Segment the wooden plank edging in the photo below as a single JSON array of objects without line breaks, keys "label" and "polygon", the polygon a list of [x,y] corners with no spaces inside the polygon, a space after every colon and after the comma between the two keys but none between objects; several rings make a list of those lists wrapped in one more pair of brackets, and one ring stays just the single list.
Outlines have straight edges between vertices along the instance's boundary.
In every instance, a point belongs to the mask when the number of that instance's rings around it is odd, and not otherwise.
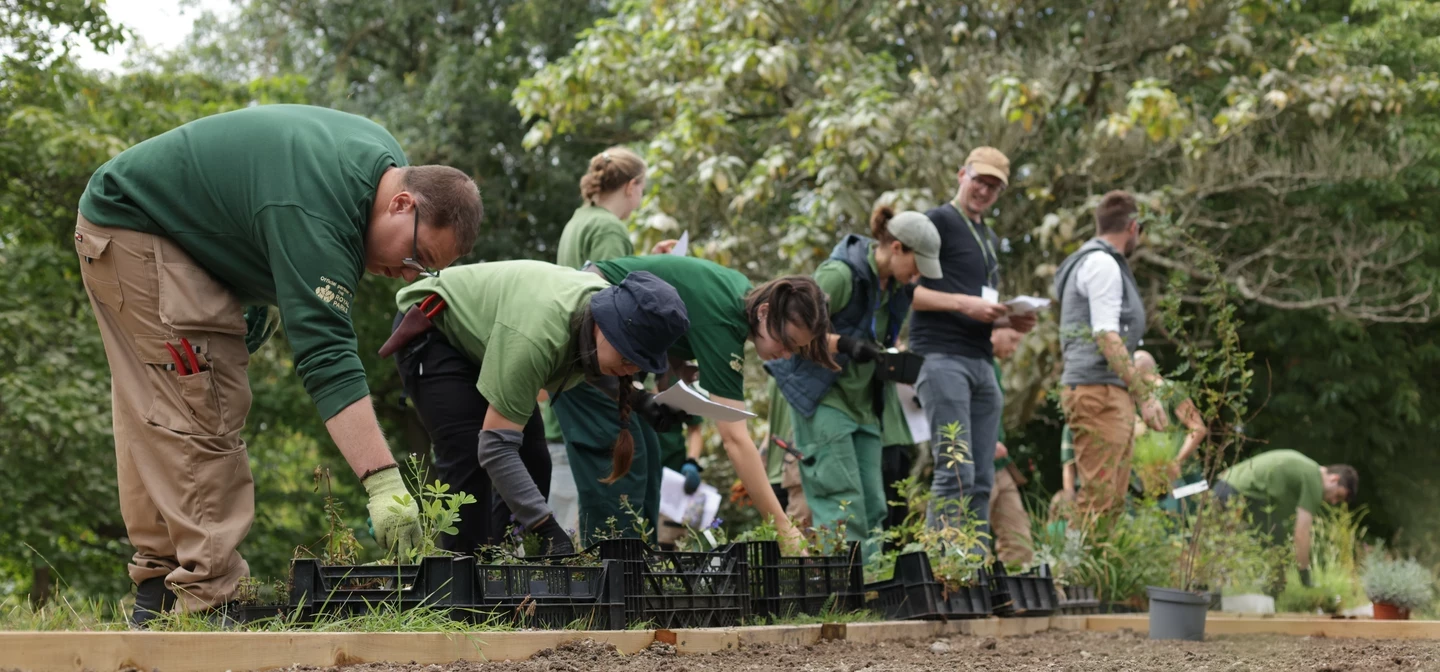
[{"label": "wooden plank edging", "polygon": [[[1148,614],[932,621],[872,622],[842,624],[647,631],[551,631],[451,633],[314,633],[0,632],[0,669],[71,672],[88,669],[103,672],[129,667],[165,672],[270,669],[299,665],[324,666],[384,661],[444,664],[459,660],[520,660],[570,641],[589,639],[613,645],[627,655],[644,649],[657,640],[673,644],[680,654],[694,654],[730,650],[745,645],[811,645],[828,638],[867,644],[907,639],[922,640],[959,634],[986,637],[1024,636],[1049,629],[1112,632],[1124,629],[1148,632]],[[1409,638],[1440,639],[1440,621],[1327,620],[1310,618],[1241,618],[1211,615],[1207,621],[1207,635],[1271,634],[1382,639]]]}]

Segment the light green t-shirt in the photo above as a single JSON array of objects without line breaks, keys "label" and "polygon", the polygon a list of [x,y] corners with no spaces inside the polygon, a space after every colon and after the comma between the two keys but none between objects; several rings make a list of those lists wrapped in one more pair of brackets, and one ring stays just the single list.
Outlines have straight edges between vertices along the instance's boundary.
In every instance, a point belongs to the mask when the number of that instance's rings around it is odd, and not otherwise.
[{"label": "light green t-shirt", "polygon": [[557,251],[557,265],[580,269],[587,261],[596,262],[634,255],[634,248],[624,223],[608,210],[597,206],[585,205],[576,210],[562,232]]},{"label": "light green t-shirt", "polygon": [[743,274],[710,261],[693,257],[664,254],[621,258],[595,263],[597,267],[611,283],[617,283],[631,272],[647,271],[674,287],[686,307],[690,324],[689,331],[670,348],[669,355],[686,360],[695,360],[699,369],[699,385],[713,395],[734,400],[744,400],[744,346],[750,332],[744,312],[744,299],[752,287]]},{"label": "light green t-shirt", "polygon": [[768,418],[770,438],[762,448],[766,459],[767,475],[770,483],[779,484],[782,480],[786,451],[774,444],[774,438],[778,438],[793,446],[794,439],[791,424],[791,408],[779,390],[775,379],[771,376],[768,380],[767,391],[770,402]]},{"label": "light green t-shirt", "polygon": [[481,366],[477,389],[496,410],[511,421],[524,426],[536,408],[536,397],[542,387],[552,395],[584,381],[583,368],[578,364],[571,320],[589,301],[592,295],[609,285],[597,275],[538,261],[521,260],[465,265],[444,270],[438,278],[421,279],[397,292],[396,305],[403,311],[434,292],[445,300],[448,308],[437,316],[435,323],[451,344]]},{"label": "light green t-shirt", "polygon": [[[822,398],[820,404],[844,411],[859,425],[879,425],[879,420],[874,411],[871,401],[873,394],[872,381],[875,369],[875,362],[857,363],[851,362],[842,369],[835,382]],[[815,282],[829,296],[828,310],[832,316],[844,309],[852,300],[853,288],[853,273],[849,265],[842,261],[831,259],[821,264],[814,273]],[[886,334],[889,329],[889,302],[897,292],[900,283],[892,281],[892,288],[882,291],[879,303],[871,308],[875,336]],[[872,273],[878,276],[873,244],[867,256]]]},{"label": "light green t-shirt", "polygon": [[1251,506],[1269,508],[1271,521],[1277,524],[1294,517],[1297,507],[1317,516],[1323,503],[1324,485],[1319,463],[1294,450],[1274,450],[1262,453],[1235,465],[1218,476],[1253,504]]}]

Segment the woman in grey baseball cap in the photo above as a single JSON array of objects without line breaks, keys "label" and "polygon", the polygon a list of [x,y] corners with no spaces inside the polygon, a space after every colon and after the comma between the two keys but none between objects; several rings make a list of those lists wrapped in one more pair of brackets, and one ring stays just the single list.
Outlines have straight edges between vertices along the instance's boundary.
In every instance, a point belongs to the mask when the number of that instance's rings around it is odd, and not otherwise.
[{"label": "woman in grey baseball cap", "polygon": [[925,214],[880,206],[871,214],[871,238],[850,234],[840,241],[813,277],[828,296],[831,327],[830,346],[842,368],[836,372],[793,358],[766,364],[791,408],[796,448],[803,456],[800,468],[803,488],[816,529],[840,530],[842,521],[848,540],[868,542],[863,552],[870,555],[873,535],[882,527],[887,510],[881,464],[882,448],[880,417],[883,413],[884,382],[876,380],[876,362],[885,348],[893,346],[911,307],[911,286],[922,277],[941,278],[939,231]]}]

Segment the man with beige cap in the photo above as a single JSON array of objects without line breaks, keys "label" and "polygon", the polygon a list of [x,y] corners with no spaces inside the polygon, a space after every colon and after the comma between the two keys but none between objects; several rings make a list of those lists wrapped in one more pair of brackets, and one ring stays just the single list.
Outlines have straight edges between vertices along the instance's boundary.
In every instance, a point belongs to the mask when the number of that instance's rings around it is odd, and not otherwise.
[{"label": "man with beige cap", "polygon": [[[942,278],[922,278],[913,300],[914,315],[910,332],[911,349],[926,358],[916,385],[917,396],[935,435],[931,442],[935,460],[929,525],[936,529],[956,523],[960,513],[957,500],[967,496],[968,510],[988,532],[990,494],[994,483],[994,455],[1003,401],[993,370],[992,328],[1008,326],[1024,334],[1034,327],[1035,316],[1010,316],[1008,308],[998,302],[1000,277],[997,237],[985,221],[1009,181],[1009,159],[996,148],[980,147],[972,151],[958,174],[959,189],[954,200],[926,213],[940,231]],[[959,423],[956,445],[947,445],[939,433],[951,423]]]}]

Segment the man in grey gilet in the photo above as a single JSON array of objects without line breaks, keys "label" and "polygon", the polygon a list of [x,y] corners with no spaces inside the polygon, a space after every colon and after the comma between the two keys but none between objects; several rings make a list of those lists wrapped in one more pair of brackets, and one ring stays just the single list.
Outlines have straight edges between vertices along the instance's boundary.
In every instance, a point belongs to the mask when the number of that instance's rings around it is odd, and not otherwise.
[{"label": "man in grey gilet", "polygon": [[1140,405],[1147,424],[1161,432],[1169,422],[1153,391],[1153,374],[1142,373],[1133,366],[1130,354],[1139,346],[1146,326],[1145,306],[1126,258],[1136,249],[1143,227],[1138,221],[1135,198],[1126,191],[1113,191],[1105,195],[1096,210],[1097,235],[1068,257],[1057,270],[1054,293],[1060,298],[1061,316],[1060,331],[1064,363],[1061,398],[1065,418],[1073,433],[1075,462],[1082,486],[1076,494],[1075,508],[1082,515],[1121,509],[1130,477],[1131,448],[1136,406]]}]

